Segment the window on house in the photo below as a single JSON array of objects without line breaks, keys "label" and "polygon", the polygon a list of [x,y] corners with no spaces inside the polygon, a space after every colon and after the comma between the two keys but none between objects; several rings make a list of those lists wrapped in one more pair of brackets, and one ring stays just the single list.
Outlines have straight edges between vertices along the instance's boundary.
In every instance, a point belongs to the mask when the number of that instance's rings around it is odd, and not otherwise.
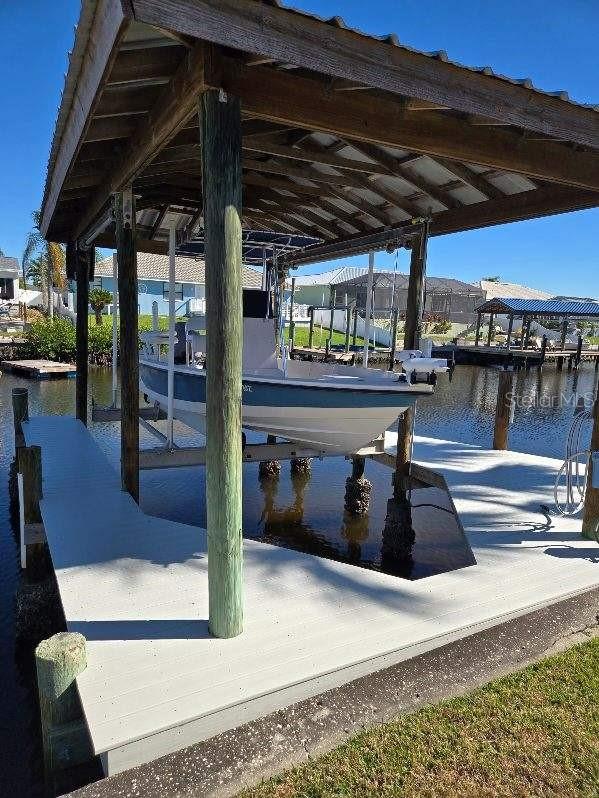
[{"label": "window on house", "polygon": [[102,283],[103,278],[99,277],[95,277],[95,279],[90,284],[90,290],[94,289],[98,289],[102,290],[104,287]]},{"label": "window on house", "polygon": [[[176,300],[183,300],[183,284],[179,283],[174,283],[174,294]],[[163,298],[168,301],[169,295],[169,282],[163,282]]]}]

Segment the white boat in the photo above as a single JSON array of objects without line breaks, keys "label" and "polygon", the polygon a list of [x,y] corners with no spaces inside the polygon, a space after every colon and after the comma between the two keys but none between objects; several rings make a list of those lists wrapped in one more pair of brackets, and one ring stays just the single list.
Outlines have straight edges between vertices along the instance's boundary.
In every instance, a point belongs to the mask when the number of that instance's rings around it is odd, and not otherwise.
[{"label": "white boat", "polygon": [[[419,398],[433,393],[433,380],[428,373],[422,382],[408,379],[407,374],[333,363],[318,363],[278,358],[274,350],[273,320],[263,313],[257,318],[246,313],[244,320],[242,423],[244,428],[299,442],[318,449],[350,454],[369,444]],[[191,344],[186,363],[175,365],[173,416],[192,428],[204,433],[206,408],[205,333],[203,318],[195,318],[188,326],[187,343]],[[164,343],[164,335],[145,334],[144,349],[140,357],[140,387],[147,400],[167,410],[168,364],[160,359],[158,343]],[[411,357],[412,374],[424,375],[417,367],[417,358]]]}]

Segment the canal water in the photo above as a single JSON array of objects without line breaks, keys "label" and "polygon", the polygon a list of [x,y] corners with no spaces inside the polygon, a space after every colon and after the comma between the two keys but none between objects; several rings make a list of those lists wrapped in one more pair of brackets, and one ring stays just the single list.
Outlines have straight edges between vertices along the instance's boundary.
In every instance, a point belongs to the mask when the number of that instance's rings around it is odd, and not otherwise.
[{"label": "canal water", "polygon": [[[283,463],[278,481],[260,483],[257,464],[244,465],[244,531],[247,536],[385,570],[384,531],[391,489],[391,470],[368,460],[365,475],[373,483],[368,518],[354,520],[343,511],[344,483],[352,468],[343,458],[313,462],[310,479],[292,478],[288,463]],[[17,386],[29,387],[30,414],[73,414],[75,381],[31,381],[4,374],[0,379],[0,673],[2,683],[0,705],[0,794],[32,798],[41,794],[41,756],[30,664],[15,655],[14,593],[18,582],[18,551],[9,520],[8,473],[14,450],[10,391]],[[552,365],[541,371],[519,372],[515,378],[515,417],[510,432],[510,447],[515,450],[560,458],[578,396],[590,403],[597,390],[597,373],[585,363],[578,372],[557,372]],[[419,402],[416,420],[417,434],[490,446],[498,380],[497,370],[463,366],[456,368],[451,384],[442,377],[432,398]],[[142,506],[147,513],[197,525],[205,525],[203,468],[142,473]],[[425,535],[431,518],[414,512],[411,521],[417,536],[411,565],[398,575],[417,579],[450,567],[467,564],[456,530],[449,527],[441,537]],[[91,427],[101,447],[117,467],[118,463],[118,424],[98,424]],[[96,401],[110,403],[110,374],[100,370],[90,373],[90,389]],[[412,503],[443,504],[442,496],[429,497]],[[178,427],[180,444],[197,442]],[[141,445],[154,445],[149,435]]]}]

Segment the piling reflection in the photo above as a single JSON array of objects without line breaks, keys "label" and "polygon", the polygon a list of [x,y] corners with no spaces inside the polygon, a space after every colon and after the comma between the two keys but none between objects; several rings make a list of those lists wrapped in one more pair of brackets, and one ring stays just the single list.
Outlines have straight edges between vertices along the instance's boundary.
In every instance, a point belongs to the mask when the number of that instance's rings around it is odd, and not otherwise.
[{"label": "piling reflection", "polygon": [[386,512],[383,518],[379,512],[357,514],[346,509],[342,511],[341,526],[327,526],[317,529],[305,519],[314,513],[309,492],[318,492],[319,484],[311,484],[314,478],[310,472],[298,472],[292,469],[289,475],[292,499],[285,501],[287,483],[285,475],[257,473],[263,504],[257,531],[249,536],[268,543],[408,579],[416,579],[474,564],[475,560],[454,511],[450,497],[444,489],[412,476],[385,501]]}]

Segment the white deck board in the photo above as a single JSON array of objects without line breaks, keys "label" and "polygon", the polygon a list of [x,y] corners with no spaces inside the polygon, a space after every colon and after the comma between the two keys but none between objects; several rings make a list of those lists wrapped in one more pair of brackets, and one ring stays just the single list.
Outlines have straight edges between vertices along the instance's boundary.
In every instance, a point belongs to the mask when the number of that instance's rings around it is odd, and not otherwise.
[{"label": "white deck board", "polygon": [[493,452],[470,446],[430,439],[417,440],[416,459],[444,474],[477,559],[477,565],[413,582],[253,541],[245,541],[245,632],[231,641],[210,638],[207,627],[207,567],[204,530],[145,515],[120,488],[120,479],[85,428],[70,417],[33,418],[25,427],[27,442],[42,445],[44,475],[42,512],[69,629],[82,632],[88,640],[88,667],[77,681],[94,748],[114,772],[168,752],[367,673],[527,611],[599,585],[599,546],[579,537],[580,520],[555,519],[549,530],[539,505],[551,503],[551,486],[559,463],[554,460],[515,453]]}]

